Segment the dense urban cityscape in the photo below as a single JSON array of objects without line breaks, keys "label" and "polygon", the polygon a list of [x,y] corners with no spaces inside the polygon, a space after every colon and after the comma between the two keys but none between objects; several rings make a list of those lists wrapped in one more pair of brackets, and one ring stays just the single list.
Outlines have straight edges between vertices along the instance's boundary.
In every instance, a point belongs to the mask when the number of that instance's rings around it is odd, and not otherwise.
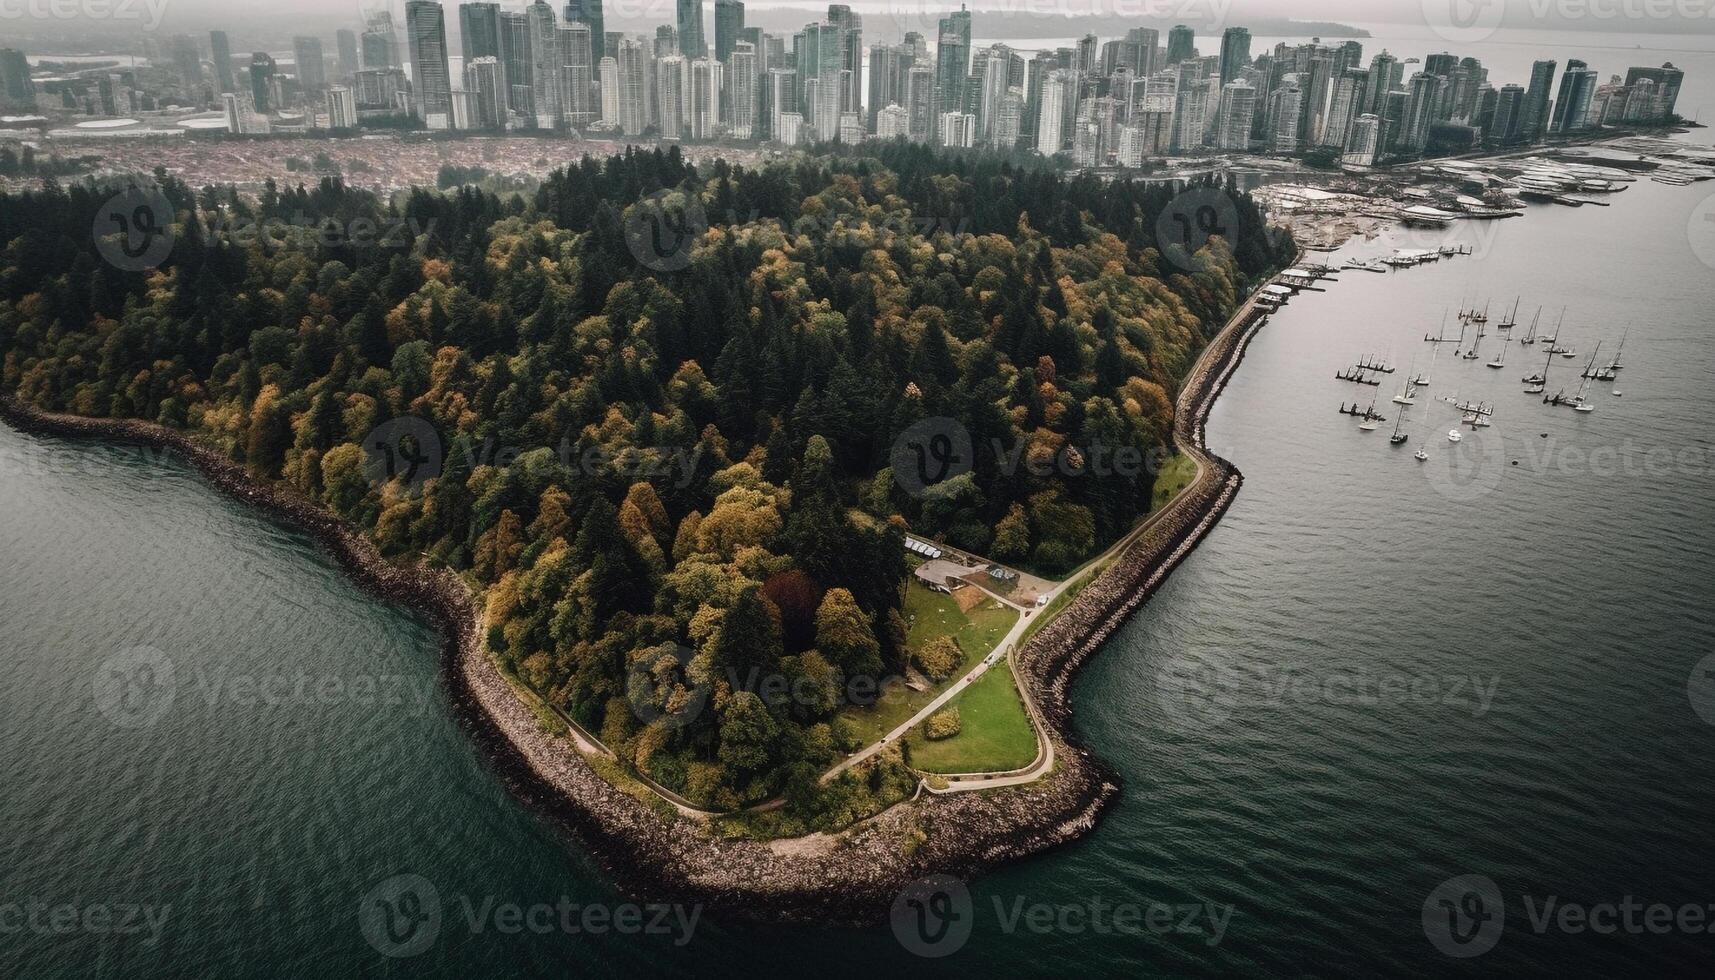
[{"label": "dense urban cityscape", "polygon": [[1644,127],[1672,123],[1684,72],[1670,64],[1631,67],[1606,79],[1582,59],[1536,60],[1527,79],[1494,81],[1480,59],[1446,52],[1416,58],[1380,49],[1368,58],[1361,40],[1285,44],[1253,55],[1250,29],[1225,27],[1213,52],[1200,51],[1193,27],[1134,28],[1115,40],[1086,35],[1073,46],[1027,52],[1002,43],[973,48],[974,14],[964,8],[941,17],[935,38],[907,30],[898,41],[866,44],[863,17],[840,3],[789,37],[746,24],[743,0],[715,0],[711,45],[702,2],[677,0],[677,19],[649,36],[605,31],[602,0],[572,0],[559,14],[543,0],[513,10],[489,1],[446,6],[435,0],[410,0],[401,26],[387,10],[369,12],[364,30],[338,30],[330,53],[321,36],[296,36],[289,61],[264,51],[237,55],[228,30],[142,41],[143,64],[82,66],[0,49],[0,87],[7,130],[74,136],[158,131],[129,117],[171,109],[202,113],[177,123],[176,134],[347,133],[364,130],[494,133],[560,132],[593,140],[746,143],[777,147],[896,138],[941,146],[1033,153],[1076,167],[1139,167],[1164,156],[1247,152],[1294,156],[1352,168],[1480,150],[1516,147],[1612,127]]}]

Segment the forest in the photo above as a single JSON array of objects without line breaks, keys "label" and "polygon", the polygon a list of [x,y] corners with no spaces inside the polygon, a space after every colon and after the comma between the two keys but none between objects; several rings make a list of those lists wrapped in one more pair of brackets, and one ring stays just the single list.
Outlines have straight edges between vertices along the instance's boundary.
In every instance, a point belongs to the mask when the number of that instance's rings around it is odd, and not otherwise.
[{"label": "forest", "polygon": [[[485,600],[488,645],[505,671],[616,749],[624,769],[643,773],[704,807],[732,810],[781,796],[802,826],[835,826],[912,783],[895,758],[819,786],[816,777],[857,743],[838,715],[856,679],[898,675],[913,666],[901,610],[909,531],[1052,577],[1098,553],[1150,509],[1152,471],[1090,464],[1121,451],[1156,460],[1169,444],[1176,381],[1248,290],[1292,254],[1245,193],[1212,182],[1237,219],[1191,257],[1156,238],[1171,186],[1064,174],[897,144],[839,156],[798,157],[754,167],[688,164],[674,147],[569,163],[530,194],[423,188],[385,198],[334,179],[243,195],[228,187],[189,188],[161,170],[149,179],[171,208],[171,254],[152,268],[122,268],[96,234],[114,188],[45,180],[41,190],[0,199],[0,390],[42,410],[145,419],[188,431],[264,480],[282,482],[367,531],[385,555],[455,568]],[[963,466],[929,483],[898,472],[900,435],[927,428],[969,437]],[[243,236],[235,227],[308,221],[329,235]],[[689,230],[681,253],[660,253],[660,230]],[[406,229],[406,234],[353,235],[357,228]]]}]

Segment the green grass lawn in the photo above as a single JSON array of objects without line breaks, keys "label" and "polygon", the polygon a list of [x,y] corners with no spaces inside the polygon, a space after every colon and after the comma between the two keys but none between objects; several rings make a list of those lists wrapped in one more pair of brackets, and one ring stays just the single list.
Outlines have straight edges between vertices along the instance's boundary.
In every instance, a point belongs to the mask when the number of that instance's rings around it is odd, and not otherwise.
[{"label": "green grass lawn", "polygon": [[1163,466],[1154,483],[1151,512],[1158,510],[1191,483],[1195,477],[1197,469],[1196,464],[1190,457],[1182,454],[1176,454]]},{"label": "green grass lawn", "polygon": [[[956,680],[987,655],[1014,624],[1019,613],[992,598],[986,599],[968,614],[963,613],[950,595],[931,590],[913,580],[908,584],[904,608],[908,629],[908,646],[913,650],[939,636],[953,636],[963,653],[960,669],[953,675]],[[906,721],[948,685],[944,683],[922,692],[915,691],[901,684],[893,684],[873,707],[847,707],[842,713],[866,739],[873,741]]]},{"label": "green grass lawn", "polygon": [[915,768],[935,773],[998,772],[1022,768],[1035,760],[1038,748],[1035,734],[1007,664],[1001,663],[991,668],[950,703],[960,709],[962,726],[960,734],[949,739],[932,742],[922,737],[920,728],[908,736],[909,760]]}]

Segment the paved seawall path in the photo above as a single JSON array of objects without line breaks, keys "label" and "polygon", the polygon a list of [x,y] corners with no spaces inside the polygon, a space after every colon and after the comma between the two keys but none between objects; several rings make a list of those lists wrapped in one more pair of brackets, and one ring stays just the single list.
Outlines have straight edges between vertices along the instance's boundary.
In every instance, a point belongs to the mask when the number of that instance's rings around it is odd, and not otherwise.
[{"label": "paved seawall path", "polygon": [[460,577],[445,569],[384,559],[365,535],[288,487],[259,481],[224,455],[183,432],[142,421],[57,415],[0,397],[0,419],[27,433],[143,445],[170,450],[190,463],[216,488],[315,538],[363,588],[386,600],[416,610],[443,636],[442,674],[454,711],[519,798],[552,814],[591,852],[625,892],[647,900],[701,902],[721,913],[758,919],[866,923],[883,918],[901,886],[933,872],[970,876],[1081,837],[1119,793],[1118,778],[1093,753],[1071,740],[1068,689],[1074,671],[1154,590],[1218,520],[1243,482],[1238,471],[1203,446],[1203,424],[1211,406],[1264,316],[1247,301],[1204,350],[1181,388],[1175,425],[1175,444],[1199,463],[1195,481],[1117,546],[1114,559],[1065,609],[1015,654],[1013,668],[1046,748],[1026,780],[997,781],[994,791],[922,795],[838,833],[776,842],[721,837],[704,821],[685,818],[656,796],[620,788],[602,776],[571,739],[523,702],[482,646],[480,601]]}]

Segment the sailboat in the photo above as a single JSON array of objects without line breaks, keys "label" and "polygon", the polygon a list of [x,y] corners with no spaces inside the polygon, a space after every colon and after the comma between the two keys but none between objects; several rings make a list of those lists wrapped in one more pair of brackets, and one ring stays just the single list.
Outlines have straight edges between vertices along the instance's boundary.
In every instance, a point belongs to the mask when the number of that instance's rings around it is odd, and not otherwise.
[{"label": "sailboat", "polygon": [[1385,421],[1385,418],[1374,411],[1375,405],[1374,395],[1372,401],[1369,407],[1365,412],[1363,417],[1364,421],[1359,425],[1359,429],[1365,431],[1371,431],[1376,429],[1381,421]]},{"label": "sailboat", "polygon": [[1563,306],[1562,310],[1557,321],[1554,334],[1545,336],[1540,336],[1537,339],[1552,348],[1557,341],[1559,331],[1567,308]]},{"label": "sailboat", "polygon": [[1467,360],[1476,360],[1479,356],[1479,349],[1481,340],[1484,335],[1483,329],[1480,325],[1471,348],[1464,353],[1462,357]]},{"label": "sailboat", "polygon": [[1409,373],[1402,383],[1401,391],[1392,398],[1393,402],[1401,405],[1408,406],[1415,404],[1415,384]]},{"label": "sailboat", "polygon": [[1498,330],[1510,330],[1516,326],[1516,315],[1521,297],[1515,297],[1515,304],[1511,311],[1497,326]]},{"label": "sailboat", "polygon": [[1521,338],[1520,343],[1525,346],[1532,346],[1537,340],[1536,330],[1542,309],[1540,305],[1524,338]]},{"label": "sailboat", "polygon": [[[1622,339],[1614,356],[1608,364],[1606,368],[1606,373],[1613,375],[1623,368],[1622,359],[1624,346],[1629,333],[1629,327],[1622,333]],[[1612,380],[1611,376],[1610,378],[1604,380]]]},{"label": "sailboat", "polygon": [[1539,372],[1521,379],[1526,386],[1524,392],[1530,394],[1541,394],[1545,389],[1548,372],[1552,362],[1553,353],[1549,353],[1546,358],[1544,366]]},{"label": "sailboat", "polygon": [[1581,413],[1594,412],[1594,404],[1588,401],[1586,397],[1591,377],[1591,368],[1593,368],[1600,349],[1600,343],[1598,343],[1596,350],[1591,356],[1589,365],[1582,380],[1577,394],[1574,399],[1574,411]]},{"label": "sailboat", "polygon": [[1487,310],[1489,305],[1487,300],[1483,309],[1480,313],[1473,310],[1470,318],[1472,322],[1480,325],[1488,322]]},{"label": "sailboat", "polygon": [[1414,457],[1420,462],[1428,460],[1429,457],[1426,451],[1420,448],[1414,453]]},{"label": "sailboat", "polygon": [[1390,444],[1395,445],[1399,445],[1405,443],[1409,437],[1403,430],[1403,424],[1406,419],[1406,412],[1403,408],[1396,419],[1396,426],[1390,438]]},{"label": "sailboat", "polygon": [[1494,360],[1488,361],[1486,367],[1498,369],[1504,367],[1504,361],[1507,345],[1503,342],[1499,353]]},{"label": "sailboat", "polygon": [[1431,371],[1420,374],[1411,379],[1411,383],[1418,388],[1425,388],[1429,386],[1430,382],[1430,378],[1439,350],[1439,345],[1432,350]]}]

